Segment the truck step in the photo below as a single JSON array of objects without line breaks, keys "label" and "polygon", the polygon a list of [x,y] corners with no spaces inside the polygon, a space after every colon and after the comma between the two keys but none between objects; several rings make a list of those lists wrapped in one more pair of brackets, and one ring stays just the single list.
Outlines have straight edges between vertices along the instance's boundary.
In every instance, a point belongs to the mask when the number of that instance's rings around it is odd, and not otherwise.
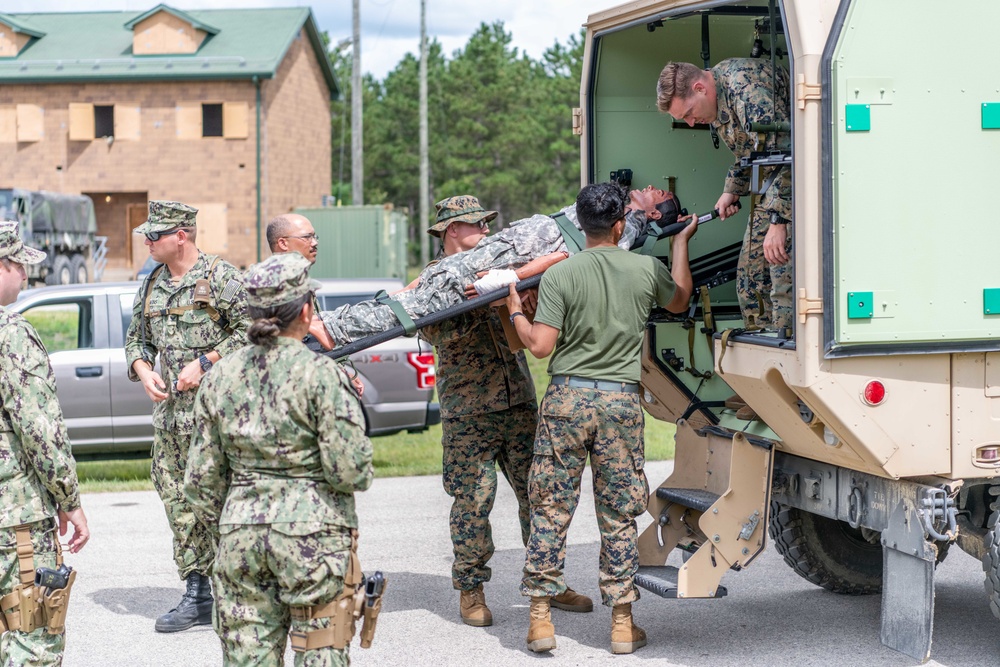
[{"label": "truck step", "polygon": [[[673,566],[640,566],[634,580],[636,585],[664,598],[677,598],[677,590],[678,568]],[[727,596],[727,589],[721,585],[716,588],[715,598]]]},{"label": "truck step", "polygon": [[673,488],[661,487],[656,490],[656,496],[661,499],[704,513],[721,497],[719,495],[702,489]]}]

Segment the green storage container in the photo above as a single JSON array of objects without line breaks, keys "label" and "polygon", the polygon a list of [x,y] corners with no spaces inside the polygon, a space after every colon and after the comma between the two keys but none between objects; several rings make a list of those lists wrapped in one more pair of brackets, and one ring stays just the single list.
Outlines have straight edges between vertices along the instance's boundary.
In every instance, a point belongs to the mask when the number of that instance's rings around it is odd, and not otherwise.
[{"label": "green storage container", "polygon": [[313,278],[396,278],[406,281],[406,250],[407,214],[394,210],[391,205],[371,205],[315,208],[299,208],[294,211],[308,218],[312,223],[319,237],[318,257],[310,273]]}]

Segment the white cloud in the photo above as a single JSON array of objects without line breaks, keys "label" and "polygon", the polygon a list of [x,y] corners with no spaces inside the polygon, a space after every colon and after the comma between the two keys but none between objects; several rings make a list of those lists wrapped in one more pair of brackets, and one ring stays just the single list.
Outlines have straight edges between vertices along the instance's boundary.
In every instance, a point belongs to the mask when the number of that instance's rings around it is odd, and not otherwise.
[{"label": "white cloud", "polygon": [[[507,32],[512,35],[512,45],[534,58],[540,57],[545,50],[556,42],[565,43],[571,35],[577,34],[589,14],[617,4],[621,0],[496,0],[484,2],[477,0],[427,0],[427,27],[429,37],[438,39],[447,55],[462,47],[480,24],[502,21]],[[419,0],[360,0],[363,70],[381,79],[409,52],[417,55],[419,48]],[[167,4],[180,9],[197,9],[311,6],[320,30],[327,31],[334,43],[351,36],[351,0],[319,0],[313,3],[291,0],[167,0]],[[158,0],[5,0],[3,10],[6,14],[63,11],[120,11],[143,12],[158,4]]]}]

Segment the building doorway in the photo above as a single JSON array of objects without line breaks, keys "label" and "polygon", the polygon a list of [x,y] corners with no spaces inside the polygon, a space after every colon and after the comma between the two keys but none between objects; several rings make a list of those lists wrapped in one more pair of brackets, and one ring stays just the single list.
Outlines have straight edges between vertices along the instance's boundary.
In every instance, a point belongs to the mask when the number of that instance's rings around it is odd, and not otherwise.
[{"label": "building doorway", "polygon": [[[107,268],[135,272],[140,268],[144,259],[145,248],[142,243],[134,243],[132,229],[146,220],[148,208],[148,192],[85,192],[94,202],[98,234],[107,237]],[[142,256],[136,249],[136,245]]]}]

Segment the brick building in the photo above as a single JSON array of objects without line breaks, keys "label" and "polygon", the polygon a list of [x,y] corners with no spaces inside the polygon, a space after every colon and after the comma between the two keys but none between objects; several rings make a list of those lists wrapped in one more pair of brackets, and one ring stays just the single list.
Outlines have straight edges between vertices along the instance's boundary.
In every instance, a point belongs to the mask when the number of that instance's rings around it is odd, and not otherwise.
[{"label": "brick building", "polygon": [[313,17],[308,8],[183,11],[161,4],[146,12],[105,12],[0,14],[0,186],[88,194],[95,200],[99,234],[108,237],[109,267],[138,268],[148,252],[131,230],[145,219],[148,199],[176,199],[200,208],[198,245],[202,250],[220,254],[237,265],[247,265],[268,254],[262,232],[269,218],[298,206],[318,206],[331,187],[331,131],[329,101],[337,96],[337,85]]}]

